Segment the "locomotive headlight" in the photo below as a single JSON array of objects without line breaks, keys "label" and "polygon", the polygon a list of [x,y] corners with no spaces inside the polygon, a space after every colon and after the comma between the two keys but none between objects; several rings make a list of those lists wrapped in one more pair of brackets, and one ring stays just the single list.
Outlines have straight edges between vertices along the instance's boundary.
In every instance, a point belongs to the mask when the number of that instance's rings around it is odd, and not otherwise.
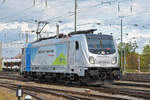
[{"label": "locomotive headlight", "polygon": [[117,62],[117,57],[113,57],[112,62],[112,64],[116,64]]},{"label": "locomotive headlight", "polygon": [[95,64],[95,61],[93,56],[91,56],[89,57],[89,61],[91,64]]}]

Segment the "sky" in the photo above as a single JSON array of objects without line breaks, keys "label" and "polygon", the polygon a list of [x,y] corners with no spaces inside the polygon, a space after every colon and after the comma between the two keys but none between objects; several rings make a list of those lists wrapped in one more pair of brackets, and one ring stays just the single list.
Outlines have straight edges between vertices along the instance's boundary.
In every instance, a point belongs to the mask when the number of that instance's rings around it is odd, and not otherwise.
[{"label": "sky", "polygon": [[[27,33],[29,36],[29,42],[36,41],[36,36],[35,32],[30,31],[36,31],[38,25],[38,21],[45,21],[49,23],[43,30],[42,37],[52,36],[56,34],[56,24],[59,24],[60,28],[60,33],[68,34],[70,32],[74,31],[74,0],[0,0],[0,40],[3,44],[2,48],[3,52],[2,53],[3,57],[13,57],[20,53],[21,53],[21,49],[26,41],[25,37]],[[134,42],[136,41],[139,47],[137,48],[136,52],[141,53],[145,45],[149,44],[150,36],[150,23],[149,25],[150,19],[150,0],[77,0],[77,30],[97,29],[97,33],[109,34],[112,33],[117,43],[119,43],[120,33],[121,28],[120,27],[121,17],[123,24],[123,42]]]}]

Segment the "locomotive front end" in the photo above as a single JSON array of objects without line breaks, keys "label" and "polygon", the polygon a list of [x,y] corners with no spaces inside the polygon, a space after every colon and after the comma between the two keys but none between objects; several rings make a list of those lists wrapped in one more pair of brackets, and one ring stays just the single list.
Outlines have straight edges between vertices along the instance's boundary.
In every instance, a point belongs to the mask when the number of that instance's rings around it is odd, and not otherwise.
[{"label": "locomotive front end", "polygon": [[119,59],[118,50],[115,42],[112,36],[113,35],[101,35],[103,34],[98,35],[92,34],[88,34],[90,35],[86,35],[87,42],[89,59],[89,64],[88,68],[85,73],[86,75],[86,77],[90,77],[90,79],[95,80],[105,81],[108,80],[115,80],[120,78],[121,73],[119,63]]}]

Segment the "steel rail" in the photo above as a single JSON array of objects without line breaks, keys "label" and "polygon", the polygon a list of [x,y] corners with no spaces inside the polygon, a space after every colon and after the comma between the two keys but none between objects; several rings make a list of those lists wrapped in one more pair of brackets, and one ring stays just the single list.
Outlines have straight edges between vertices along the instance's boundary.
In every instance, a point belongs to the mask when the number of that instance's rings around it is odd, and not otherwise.
[{"label": "steel rail", "polygon": [[[29,91],[23,91],[24,93],[30,95],[38,100],[45,100],[45,99],[40,97],[35,94],[34,94]],[[7,88],[15,91],[16,93],[17,87],[5,85],[5,84],[2,85],[0,84],[1,87]]]},{"label": "steel rail", "polygon": [[130,96],[144,99],[148,99],[149,100],[150,98],[150,90],[141,90],[137,89],[125,88],[120,86],[120,87],[116,85],[114,86],[115,85],[112,85],[108,86],[103,86],[98,88],[94,87],[90,87],[90,89],[100,91],[105,93],[116,94],[126,95]]},{"label": "steel rail", "polygon": [[[81,92],[66,90],[59,89],[47,88],[35,86],[32,86],[22,85],[23,90],[32,91],[36,92],[38,91],[39,93],[50,94],[63,97],[73,100],[77,100],[81,99],[86,100],[84,99],[89,100],[93,100],[102,98],[114,100],[118,99],[121,100],[129,100],[127,99],[115,96],[102,95],[90,94],[89,94],[85,92]],[[12,85],[17,87],[18,86],[17,84],[13,84],[5,82],[0,82],[0,84],[8,85]]]},{"label": "steel rail", "polygon": [[[131,89],[127,88],[122,88],[122,89],[115,87],[108,86],[107,88],[107,86],[103,87],[93,87],[83,86],[85,87],[81,86],[76,86],[74,87],[79,87],[88,88],[94,90],[96,90],[102,92],[114,94],[119,94],[131,96],[140,98],[149,99],[150,99],[149,94],[150,96],[150,91],[148,90]],[[48,88],[34,87],[34,89],[39,88],[42,90],[42,88],[44,92],[45,90],[48,94],[50,91],[60,92],[60,91],[65,93],[68,91],[66,90],[58,90],[60,89],[56,90],[58,89]],[[133,84],[131,85],[127,83],[126,84],[124,83],[125,84],[120,84],[120,86],[129,86],[142,87],[149,88],[150,86],[148,85],[141,84],[133,85]],[[20,80],[22,81],[24,80],[20,77],[17,78],[13,77],[9,78],[11,77],[7,76],[8,79],[16,80]],[[79,99],[79,96],[76,96],[78,97],[72,95],[72,97],[76,98],[75,97]],[[90,96],[88,95],[90,94],[86,95],[88,94],[85,95],[81,93],[80,93],[77,95],[81,94],[85,96]],[[30,87],[30,88],[34,86],[25,86],[24,88]],[[101,98],[104,97],[102,98],[106,98],[105,96],[103,97],[102,95]],[[66,94],[63,94],[60,96],[64,95]],[[67,92],[70,93],[70,91]],[[76,94],[75,91],[74,94]],[[111,97],[110,97],[111,99],[113,98]],[[67,85],[62,85],[65,86]],[[116,83],[115,85],[117,85]],[[108,96],[107,98],[109,98]]]}]

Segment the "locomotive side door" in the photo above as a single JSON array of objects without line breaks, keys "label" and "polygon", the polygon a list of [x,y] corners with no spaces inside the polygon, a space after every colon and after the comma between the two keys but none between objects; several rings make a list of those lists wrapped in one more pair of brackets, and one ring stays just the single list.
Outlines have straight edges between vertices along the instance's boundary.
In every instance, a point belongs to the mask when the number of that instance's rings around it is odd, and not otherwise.
[{"label": "locomotive side door", "polygon": [[81,71],[83,64],[81,52],[81,47],[80,49],[81,46],[79,42],[80,41],[73,41],[72,43],[71,41],[68,50],[69,48],[68,52],[69,50],[69,55],[68,59],[69,63],[68,62],[69,66],[69,72],[71,73],[75,73],[79,75],[83,75],[83,71],[82,73],[83,70]]},{"label": "locomotive side door", "polygon": [[84,66],[84,56],[82,48],[81,43],[80,41],[75,41],[75,63],[76,67],[79,67],[77,68],[82,67]]},{"label": "locomotive side door", "polygon": [[72,40],[70,43],[69,41],[69,49],[68,47],[69,51],[68,49],[69,54],[68,57],[69,55],[68,60],[68,64],[71,70],[71,68],[74,68],[75,64],[75,44]]}]

